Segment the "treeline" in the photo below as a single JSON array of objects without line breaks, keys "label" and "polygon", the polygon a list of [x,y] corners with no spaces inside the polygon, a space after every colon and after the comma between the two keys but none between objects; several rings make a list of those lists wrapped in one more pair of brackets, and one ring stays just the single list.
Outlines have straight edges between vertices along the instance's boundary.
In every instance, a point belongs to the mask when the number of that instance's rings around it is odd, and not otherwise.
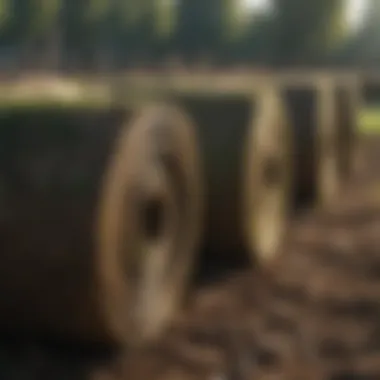
[{"label": "treeline", "polygon": [[268,11],[248,12],[240,0],[0,0],[0,62],[15,62],[26,67],[64,68],[105,70],[133,66],[153,66],[172,63],[191,64],[236,65],[243,64],[272,65],[308,65],[373,63],[380,60],[380,0],[371,0],[365,26],[356,33],[351,33],[346,21],[347,0],[268,0]]}]

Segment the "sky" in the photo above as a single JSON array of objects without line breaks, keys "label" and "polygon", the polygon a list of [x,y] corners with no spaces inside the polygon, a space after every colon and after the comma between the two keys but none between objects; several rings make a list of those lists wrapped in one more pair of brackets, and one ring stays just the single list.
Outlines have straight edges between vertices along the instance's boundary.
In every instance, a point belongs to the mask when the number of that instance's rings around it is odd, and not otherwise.
[{"label": "sky", "polygon": [[[359,27],[363,19],[365,13],[367,0],[345,0],[348,2],[347,17],[348,21],[353,28]],[[264,8],[268,6],[269,2],[268,0],[242,0],[245,5],[250,8],[257,9]],[[318,0],[311,0],[316,1]]]}]

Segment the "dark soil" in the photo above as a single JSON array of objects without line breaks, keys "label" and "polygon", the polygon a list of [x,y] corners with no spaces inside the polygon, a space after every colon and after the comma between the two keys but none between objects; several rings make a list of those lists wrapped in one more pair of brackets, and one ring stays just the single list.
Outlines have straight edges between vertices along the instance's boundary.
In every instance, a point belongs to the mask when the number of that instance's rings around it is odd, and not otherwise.
[{"label": "dark soil", "polygon": [[295,221],[281,255],[269,271],[252,273],[243,271],[230,275],[222,281],[199,288],[191,294],[186,310],[178,316],[169,330],[159,342],[141,351],[111,353],[83,347],[60,346],[38,342],[4,341],[0,347],[0,379],[25,380],[88,380],[177,380],[206,379],[213,380],[278,379],[301,380],[328,379],[333,380],[380,379],[380,165],[380,139],[365,142],[366,164],[336,202],[326,209],[306,212]]}]

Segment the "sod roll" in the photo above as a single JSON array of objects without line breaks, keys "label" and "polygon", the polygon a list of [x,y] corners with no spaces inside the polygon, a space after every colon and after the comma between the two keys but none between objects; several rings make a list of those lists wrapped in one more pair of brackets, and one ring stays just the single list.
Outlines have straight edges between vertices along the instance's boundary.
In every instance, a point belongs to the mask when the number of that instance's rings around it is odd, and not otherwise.
[{"label": "sod roll", "polygon": [[294,140],[295,175],[295,206],[302,206],[316,203],[324,205],[332,201],[339,192],[341,184],[341,178],[339,162],[339,148],[338,109],[336,101],[336,85],[332,76],[311,74],[302,76],[284,76],[280,78],[280,85],[283,99],[289,113],[293,130]]},{"label": "sod roll", "polygon": [[202,250],[212,266],[216,266],[226,259],[229,264],[235,259],[250,258],[253,263],[267,264],[274,258],[282,241],[286,229],[292,178],[291,147],[292,139],[286,117],[274,86],[269,84],[253,86],[248,85],[251,90],[246,92],[232,91],[183,91],[172,94],[174,101],[181,105],[193,119],[197,129],[204,174],[205,215]]},{"label": "sod roll", "polygon": [[362,73],[361,72],[360,76],[362,84],[362,96],[365,103],[377,106],[380,101],[380,76],[378,72],[374,72],[370,70],[367,71]]},{"label": "sod roll", "polygon": [[98,111],[36,108],[18,109],[7,108],[0,111],[0,316],[0,327],[8,332],[110,344],[140,344],[156,337],[166,325],[182,296],[193,260],[199,233],[202,196],[196,143],[191,124],[181,112],[173,108],[161,105],[148,107],[132,113],[123,109]]},{"label": "sod roll", "polygon": [[339,171],[342,183],[347,182],[354,174],[358,166],[360,158],[360,138],[358,128],[359,114],[363,99],[360,82],[356,76],[351,75],[349,76],[343,76],[337,80],[336,95],[336,99],[338,123],[338,149]]}]

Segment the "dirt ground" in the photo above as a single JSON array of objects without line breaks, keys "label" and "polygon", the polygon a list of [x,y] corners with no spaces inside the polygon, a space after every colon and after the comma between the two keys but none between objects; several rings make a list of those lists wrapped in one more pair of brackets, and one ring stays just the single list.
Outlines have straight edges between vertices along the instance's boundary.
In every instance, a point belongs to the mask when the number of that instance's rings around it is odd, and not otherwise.
[{"label": "dirt ground", "polygon": [[365,142],[366,163],[357,176],[334,204],[324,210],[308,211],[297,217],[292,226],[282,253],[271,269],[263,273],[241,271],[213,284],[201,287],[192,294],[187,308],[178,316],[169,330],[159,342],[141,351],[113,353],[93,349],[9,340],[3,340],[0,346],[0,379],[9,380],[184,380],[237,380],[276,379],[302,380],[327,379],[331,380],[380,379],[380,165],[380,139]]}]

